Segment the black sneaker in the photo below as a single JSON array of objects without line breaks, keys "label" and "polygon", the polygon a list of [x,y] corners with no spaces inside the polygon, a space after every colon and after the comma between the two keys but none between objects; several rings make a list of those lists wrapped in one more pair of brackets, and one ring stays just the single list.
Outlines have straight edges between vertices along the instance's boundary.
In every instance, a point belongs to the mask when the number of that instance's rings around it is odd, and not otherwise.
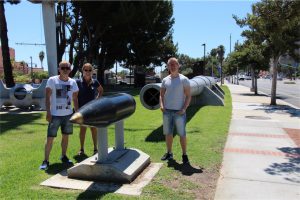
[{"label": "black sneaker", "polygon": [[172,160],[173,158],[173,154],[171,153],[165,153],[161,159],[161,160],[165,161],[166,160]]},{"label": "black sneaker", "polygon": [[182,160],[183,164],[188,164],[189,162],[189,160],[187,155],[182,155]]},{"label": "black sneaker", "polygon": [[40,166],[39,169],[42,170],[46,170],[49,166],[49,161],[45,160],[44,160]]},{"label": "black sneaker", "polygon": [[78,156],[83,156],[85,153],[83,149],[80,149],[79,153],[78,151]]},{"label": "black sneaker", "polygon": [[68,164],[72,164],[73,163],[72,160],[71,160],[65,155],[63,156],[61,156],[60,160],[64,163]]},{"label": "black sneaker", "polygon": [[96,149],[94,149],[93,155],[97,154],[98,152],[98,150]]}]

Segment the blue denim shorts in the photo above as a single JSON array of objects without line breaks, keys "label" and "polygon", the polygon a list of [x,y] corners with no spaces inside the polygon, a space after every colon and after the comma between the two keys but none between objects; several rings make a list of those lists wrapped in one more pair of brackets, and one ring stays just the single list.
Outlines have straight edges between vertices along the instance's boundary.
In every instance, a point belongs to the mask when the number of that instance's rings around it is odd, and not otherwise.
[{"label": "blue denim shorts", "polygon": [[179,111],[177,110],[172,110],[166,109],[163,114],[163,131],[164,135],[166,135],[173,134],[174,126],[175,125],[177,132],[178,135],[182,137],[182,136],[186,136],[186,129],[185,131],[186,123],[186,113],[185,113],[182,115],[177,114],[175,113]]},{"label": "blue denim shorts", "polygon": [[73,130],[73,124],[68,120],[71,118],[72,114],[71,115],[63,116],[52,116],[51,122],[49,123],[47,133],[47,137],[56,137],[59,127],[61,127],[61,132],[62,134],[66,134],[68,135],[72,134]]}]

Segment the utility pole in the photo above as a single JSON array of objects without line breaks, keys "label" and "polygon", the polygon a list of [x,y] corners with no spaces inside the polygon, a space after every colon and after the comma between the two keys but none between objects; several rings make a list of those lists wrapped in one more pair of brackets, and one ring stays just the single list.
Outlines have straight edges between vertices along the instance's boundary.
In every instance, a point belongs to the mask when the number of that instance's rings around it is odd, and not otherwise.
[{"label": "utility pole", "polygon": [[204,43],[201,45],[204,46],[204,70],[205,72],[205,67],[206,65],[205,60],[206,48],[206,44]]},{"label": "utility pole", "polygon": [[31,62],[31,82],[33,78],[33,74],[32,61],[32,56],[30,56]]}]

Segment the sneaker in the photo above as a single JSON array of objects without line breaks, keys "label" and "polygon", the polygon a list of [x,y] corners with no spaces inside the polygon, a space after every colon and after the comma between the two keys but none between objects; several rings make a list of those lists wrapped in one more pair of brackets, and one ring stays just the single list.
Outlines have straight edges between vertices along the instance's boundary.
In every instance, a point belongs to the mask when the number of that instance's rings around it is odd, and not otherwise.
[{"label": "sneaker", "polygon": [[182,160],[183,164],[188,164],[189,162],[189,160],[187,155],[182,155]]},{"label": "sneaker", "polygon": [[95,148],[94,151],[93,155],[97,154],[98,152],[97,148],[96,150]]},{"label": "sneaker", "polygon": [[173,154],[171,153],[165,153],[163,157],[160,159],[164,161],[165,160],[172,160],[173,158]]},{"label": "sneaker", "polygon": [[49,166],[49,161],[45,160],[44,160],[40,166],[39,169],[42,170],[46,170]]},{"label": "sneaker", "polygon": [[79,153],[78,151],[78,156],[83,156],[85,153],[83,149],[80,149]]},{"label": "sneaker", "polygon": [[63,157],[62,155],[60,159],[63,163],[72,164],[73,163],[72,160],[71,160],[65,155]]}]

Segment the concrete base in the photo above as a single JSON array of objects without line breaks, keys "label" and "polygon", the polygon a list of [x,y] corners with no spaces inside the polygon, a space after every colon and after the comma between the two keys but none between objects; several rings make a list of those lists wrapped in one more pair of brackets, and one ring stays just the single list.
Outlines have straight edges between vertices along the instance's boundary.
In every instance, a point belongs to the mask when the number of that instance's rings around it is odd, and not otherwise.
[{"label": "concrete base", "polygon": [[163,164],[161,163],[151,163],[133,182],[126,184],[115,183],[103,182],[98,182],[68,178],[67,173],[67,169],[61,172],[42,182],[40,185],[50,187],[62,189],[71,189],[87,191],[91,191],[107,193],[114,193],[130,195],[134,195],[136,196],[141,195],[143,188],[150,183]]},{"label": "concrete base", "polygon": [[115,150],[112,148],[108,148],[108,156],[106,161],[98,164],[97,159],[98,155],[95,155],[87,159],[67,170],[68,178],[87,180],[101,181],[118,182],[122,183],[131,182],[150,164],[150,156],[141,151],[137,149],[133,149]]}]

